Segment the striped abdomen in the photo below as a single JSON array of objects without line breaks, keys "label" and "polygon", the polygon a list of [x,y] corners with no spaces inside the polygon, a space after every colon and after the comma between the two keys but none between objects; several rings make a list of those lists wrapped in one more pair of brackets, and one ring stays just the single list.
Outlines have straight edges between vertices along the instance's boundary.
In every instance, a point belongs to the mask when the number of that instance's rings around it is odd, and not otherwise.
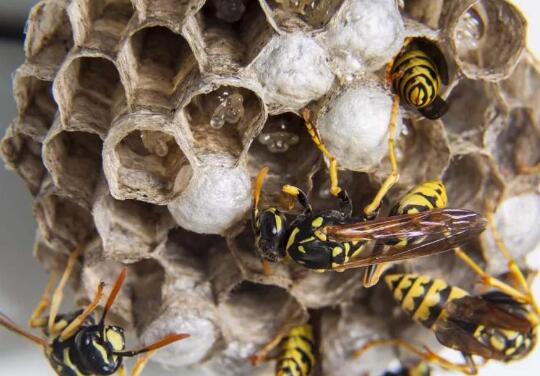
[{"label": "striped abdomen", "polygon": [[431,278],[427,276],[419,276],[411,274],[394,274],[385,276],[385,280],[395,299],[400,305],[402,309],[412,317],[416,321],[428,328],[432,328],[441,314],[445,305],[452,300],[461,298],[468,295],[467,292],[457,287],[451,286],[439,279]]},{"label": "striped abdomen", "polygon": [[400,98],[416,108],[423,108],[428,106],[433,103],[440,91],[441,85],[441,81],[440,74],[436,65],[428,55],[419,49],[415,49],[405,52],[397,58],[392,67],[392,73],[395,77],[393,84],[395,92],[400,96]]},{"label": "striped abdomen", "polygon": [[315,355],[316,352],[314,335],[312,325],[307,325],[299,326],[292,329],[285,338],[281,342],[281,347],[276,366],[276,376],[307,376],[311,375],[315,365],[316,360]]}]

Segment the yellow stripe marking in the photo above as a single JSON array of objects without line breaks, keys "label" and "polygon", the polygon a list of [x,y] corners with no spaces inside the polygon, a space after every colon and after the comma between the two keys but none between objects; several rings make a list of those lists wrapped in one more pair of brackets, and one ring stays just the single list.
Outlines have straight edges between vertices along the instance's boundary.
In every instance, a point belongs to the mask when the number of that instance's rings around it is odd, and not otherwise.
[{"label": "yellow stripe marking", "polygon": [[318,227],[322,226],[323,222],[323,218],[322,217],[318,217],[312,221],[312,227],[318,228]]},{"label": "yellow stripe marking", "polygon": [[286,246],[286,250],[287,250],[291,247],[295,240],[296,235],[297,235],[300,230],[297,226],[296,228],[294,228],[290,235]]}]

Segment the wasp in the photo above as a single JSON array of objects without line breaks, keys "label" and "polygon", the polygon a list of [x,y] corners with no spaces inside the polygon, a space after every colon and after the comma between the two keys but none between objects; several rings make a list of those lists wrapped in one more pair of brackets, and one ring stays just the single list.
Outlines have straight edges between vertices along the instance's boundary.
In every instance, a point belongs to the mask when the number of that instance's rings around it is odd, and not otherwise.
[{"label": "wasp", "polygon": [[[51,298],[51,292],[55,279],[53,274],[37,307],[28,322],[31,328],[41,328],[45,338],[34,335],[20,327],[0,312],[0,324],[6,328],[42,347],[51,366],[56,373],[61,376],[69,376],[92,375],[100,376],[111,375],[117,372],[121,376],[126,375],[122,359],[142,354],[146,354],[138,359],[130,375],[138,376],[155,350],[188,337],[188,334],[171,334],[152,344],[138,349],[130,350],[125,350],[124,328],[105,324],[106,317],[119,292],[127,274],[126,268],[119,275],[109,294],[100,319],[96,322],[93,314],[103,296],[105,284],[101,282],[98,286],[94,297],[89,305],[82,309],[66,314],[59,314],[58,310],[62,300],[64,288],[76,263],[77,257],[82,253],[79,249],[70,254],[66,268]],[[41,317],[48,307],[49,313],[48,317]]]},{"label": "wasp", "polygon": [[431,370],[429,365],[424,362],[418,362],[417,364],[410,367],[402,367],[395,371],[387,371],[381,376],[431,376]]},{"label": "wasp", "polygon": [[357,357],[371,347],[383,345],[396,346],[415,354],[423,361],[437,364],[442,367],[467,374],[476,374],[478,367],[473,358],[473,354],[487,360],[494,359],[505,363],[521,359],[531,353],[537,342],[537,328],[540,321],[540,311],[523,274],[506,248],[495,227],[493,213],[490,209],[487,215],[487,219],[499,250],[507,260],[510,273],[518,286],[512,286],[489,275],[460,248],[456,248],[456,254],[480,277],[482,282],[494,290],[481,295],[474,295],[456,286],[451,285],[442,280],[423,275],[403,274],[391,274],[385,276],[385,281],[401,308],[416,321],[434,332],[438,341],[443,345],[461,352],[466,360],[465,364],[456,364],[428,350],[422,350],[402,339],[393,339],[372,341],[356,352]]},{"label": "wasp", "polygon": [[[286,185],[282,188],[283,192],[296,199],[303,208],[303,212],[294,218],[290,219],[273,206],[259,212],[260,194],[268,168],[263,168],[258,175],[255,184],[253,194],[252,224],[256,240],[256,248],[261,258],[271,262],[279,262],[286,258],[307,268],[319,271],[330,270],[342,271],[348,269],[430,255],[450,250],[469,240],[480,233],[486,225],[485,219],[475,212],[464,209],[437,209],[411,214],[404,214],[370,220],[352,216],[352,203],[347,193],[341,188],[338,195],[340,199],[340,209],[314,212],[305,193],[297,187]],[[401,241],[406,238],[408,243],[390,246],[385,253],[364,257],[359,257],[368,241],[375,241],[385,243]]]},{"label": "wasp", "polygon": [[280,331],[277,336],[255,355],[251,357],[251,362],[255,367],[268,359],[268,355],[277,347],[280,349],[275,357],[276,361],[275,376],[309,376],[314,374],[316,368],[318,349],[317,350],[313,324],[308,323],[304,325],[296,326],[287,331]]}]

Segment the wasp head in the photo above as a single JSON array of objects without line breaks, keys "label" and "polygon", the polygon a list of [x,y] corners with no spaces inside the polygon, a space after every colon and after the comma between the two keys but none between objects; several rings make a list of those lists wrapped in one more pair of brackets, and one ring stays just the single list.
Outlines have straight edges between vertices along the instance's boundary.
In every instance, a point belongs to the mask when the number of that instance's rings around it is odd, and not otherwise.
[{"label": "wasp head", "polygon": [[254,229],[256,237],[256,245],[259,256],[271,262],[279,262],[284,256],[283,244],[286,234],[286,217],[275,208],[268,208],[260,213],[260,214],[255,220],[254,225]]}]

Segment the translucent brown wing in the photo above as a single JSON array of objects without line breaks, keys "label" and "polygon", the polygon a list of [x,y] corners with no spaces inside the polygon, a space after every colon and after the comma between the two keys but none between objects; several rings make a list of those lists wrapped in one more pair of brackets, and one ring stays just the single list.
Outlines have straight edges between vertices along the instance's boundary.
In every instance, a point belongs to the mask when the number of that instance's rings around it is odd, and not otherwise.
[{"label": "translucent brown wing", "polygon": [[398,261],[413,258],[432,255],[448,251],[467,242],[482,232],[485,228],[487,223],[485,219],[476,212],[464,209],[438,209],[414,214],[408,214],[378,219],[371,221],[330,226],[326,227],[325,232],[330,240],[341,241],[374,240],[383,242],[391,242],[397,239],[413,239],[417,240],[404,247],[391,247],[384,253],[353,260],[343,265],[339,269],[349,269],[387,262]]},{"label": "translucent brown wing", "polygon": [[435,330],[435,334],[438,341],[445,346],[462,352],[466,354],[472,354],[480,356],[486,359],[503,359],[504,354],[500,353],[476,340],[473,335],[462,328],[455,322],[446,320],[440,322]]},{"label": "translucent brown wing", "polygon": [[[468,323],[474,324],[478,324],[526,333],[532,329],[532,324],[519,312],[526,313],[520,304],[514,301],[515,306],[512,312],[497,305],[482,296],[468,296],[449,302],[445,308],[450,318],[455,318]],[[504,304],[508,307],[508,299]]]}]

